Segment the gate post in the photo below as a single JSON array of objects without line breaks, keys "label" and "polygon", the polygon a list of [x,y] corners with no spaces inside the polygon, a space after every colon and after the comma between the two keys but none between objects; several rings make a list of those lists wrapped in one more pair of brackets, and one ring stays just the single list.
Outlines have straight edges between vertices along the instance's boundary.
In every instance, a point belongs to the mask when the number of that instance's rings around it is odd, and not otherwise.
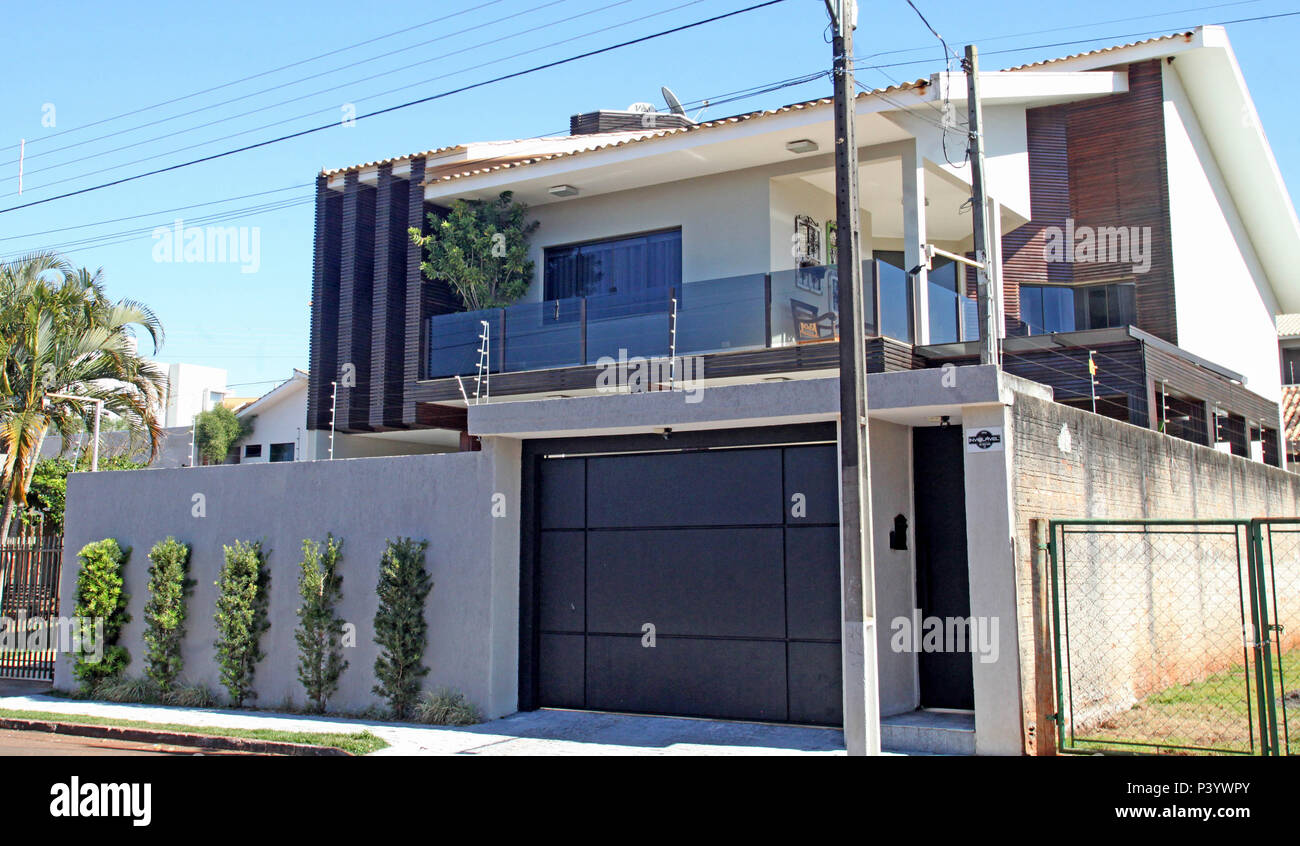
[{"label": "gate post", "polygon": [[1049,546],[1049,521],[1035,518],[1030,520],[1031,568],[1035,687],[1035,715],[1034,720],[1035,756],[1055,756],[1057,752],[1057,700],[1055,686],[1055,667],[1051,618],[1051,588],[1048,552]]},{"label": "gate post", "polygon": [[1265,577],[1263,542],[1262,538],[1264,522],[1259,519],[1252,519],[1248,525],[1249,539],[1248,548],[1248,569],[1252,623],[1254,627],[1253,649],[1256,661],[1256,695],[1258,703],[1262,755],[1280,755],[1280,748],[1273,685],[1270,627],[1268,616],[1267,581]]}]

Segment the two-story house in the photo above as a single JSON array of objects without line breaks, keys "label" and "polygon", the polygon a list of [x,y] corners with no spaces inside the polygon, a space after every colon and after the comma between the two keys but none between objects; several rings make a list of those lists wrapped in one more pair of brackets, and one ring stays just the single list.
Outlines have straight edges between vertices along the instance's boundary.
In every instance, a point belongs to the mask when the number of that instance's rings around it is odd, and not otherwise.
[{"label": "two-story house", "polygon": [[[696,123],[682,116],[603,111],[574,116],[568,137],[462,144],[331,170],[318,175],[307,430],[309,456],[320,458],[332,430],[336,457],[472,449],[474,436],[506,436],[522,441],[519,704],[837,724],[863,634],[840,620],[836,415],[817,388],[838,374],[837,275],[827,265],[835,235],[832,106],[827,98]],[[1300,310],[1300,225],[1223,29],[1207,28],[981,75],[988,181],[1002,317],[999,345],[1004,370],[1050,387],[1058,401],[1274,465],[1283,464],[1275,314]],[[862,236],[870,371],[914,373],[872,403],[873,515],[893,531],[877,540],[877,613],[998,614],[987,588],[1004,577],[1007,532],[967,518],[968,509],[1000,506],[966,501],[972,463],[962,426],[999,438],[1003,417],[959,393],[980,344],[973,273],[926,248],[965,256],[973,251],[964,77],[942,73],[856,97]],[[493,199],[506,189],[530,206],[535,279],[521,303],[468,313],[448,286],[425,280],[408,232],[459,199]],[[969,711],[1002,695],[1003,669],[951,656],[901,656],[878,648],[882,713]],[[639,357],[689,359],[650,380],[659,389],[703,388],[671,408],[611,389],[610,364]],[[485,354],[491,402],[466,401]],[[986,749],[1012,748],[1005,725],[989,717]]]}]

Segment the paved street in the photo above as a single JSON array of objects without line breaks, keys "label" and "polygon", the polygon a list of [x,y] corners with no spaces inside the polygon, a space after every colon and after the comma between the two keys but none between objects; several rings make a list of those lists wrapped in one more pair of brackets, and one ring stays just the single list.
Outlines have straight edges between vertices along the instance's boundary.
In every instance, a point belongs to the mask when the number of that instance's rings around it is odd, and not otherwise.
[{"label": "paved street", "polygon": [[0,730],[0,757],[27,756],[69,756],[74,757],[97,756],[131,756],[154,757],[239,754],[187,747],[51,734],[47,732]]}]

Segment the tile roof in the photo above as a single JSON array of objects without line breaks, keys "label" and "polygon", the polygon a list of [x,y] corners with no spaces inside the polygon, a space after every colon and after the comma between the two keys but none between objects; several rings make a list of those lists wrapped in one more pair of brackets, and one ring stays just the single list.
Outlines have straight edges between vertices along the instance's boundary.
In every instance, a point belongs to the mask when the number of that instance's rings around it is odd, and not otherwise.
[{"label": "tile roof", "polygon": [[1283,385],[1282,390],[1282,399],[1281,408],[1287,445],[1294,447],[1300,446],[1300,385]]},{"label": "tile roof", "polygon": [[[612,136],[626,136],[603,143],[583,146],[577,149],[525,156],[498,157],[447,163],[440,168],[441,172],[426,177],[425,184],[456,179],[600,151],[691,132],[696,132],[831,104],[832,98],[826,97],[703,122],[687,127],[668,128],[654,132],[606,133]],[[1008,68],[1009,71],[1026,71],[1078,59],[1176,39],[1190,40],[1196,33],[1187,31]],[[430,157],[468,149],[467,145],[454,145],[345,167],[322,170],[323,175],[329,176],[407,160],[416,157]],[[927,78],[876,89],[858,94],[858,99],[881,96],[927,87],[931,83]]]},{"label": "tile roof", "polygon": [[1281,314],[1276,316],[1276,325],[1278,334],[1280,338],[1285,338],[1300,337],[1300,314]]}]

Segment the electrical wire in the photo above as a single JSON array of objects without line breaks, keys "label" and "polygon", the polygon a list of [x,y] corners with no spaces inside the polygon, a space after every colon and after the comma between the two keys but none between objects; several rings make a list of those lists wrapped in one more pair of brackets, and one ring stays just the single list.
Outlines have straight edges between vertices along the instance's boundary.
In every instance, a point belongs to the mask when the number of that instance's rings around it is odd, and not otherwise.
[{"label": "electrical wire", "polygon": [[[402,103],[375,110],[355,117],[358,121],[390,113],[567,64],[627,47],[643,43],[757,10],[787,2],[787,0],[766,0],[764,2],[567,57]],[[92,192],[272,145],[337,127],[339,122],[328,123],[236,148],[75,190],[61,194],[0,209],[0,214],[7,213]]]},{"label": "electrical wire", "polygon": [[[270,75],[369,44],[429,26],[474,11],[478,11],[499,4],[505,0],[489,0],[463,10],[342,47],[314,56],[197,91],[77,126],[58,131],[33,139],[29,143],[38,144],[54,138],[169,105]],[[17,163],[17,159],[2,163],[4,165]]]},{"label": "electrical wire", "polygon": [[[275,102],[236,114],[218,118],[199,124],[98,152],[81,156],[74,161],[66,161],[27,171],[27,175],[39,173],[117,152],[129,149],[235,120],[265,111],[326,94],[335,94],[343,88],[380,78],[457,55],[535,32],[573,20],[584,15],[580,14],[474,44],[446,53],[368,76],[324,88],[288,99]],[[28,160],[63,150],[72,149],[94,142],[191,115],[204,112],[316,78],[334,73],[363,62],[357,63],[339,68],[332,69],[317,74],[216,103],[208,104],[193,110],[116,132],[28,156]],[[474,30],[483,28],[517,16],[511,15],[432,39],[405,50],[454,37]],[[257,127],[236,135],[267,128],[304,117],[320,114],[326,110],[316,110],[302,115]],[[158,154],[152,158],[155,158],[236,136],[228,135],[187,147]],[[551,0],[552,1],[520,13],[524,14],[554,5],[568,0]],[[616,2],[592,11],[594,13],[625,4],[633,0],[618,0]],[[484,66],[480,64],[459,70],[446,75],[452,75]],[[521,53],[495,60],[492,64],[525,54]],[[387,57],[392,54],[387,54],[362,61],[367,62]],[[625,25],[651,16],[631,20],[619,25]],[[401,87],[404,88],[414,87],[430,80]],[[555,42],[537,49],[543,49],[563,42]],[[17,176],[6,178],[0,181],[13,181]],[[693,0],[688,5],[693,5],[704,0]],[[674,10],[670,9],[656,14],[663,14]],[[370,98],[361,98],[357,101],[363,101]],[[124,164],[137,163],[146,159]],[[400,89],[393,89],[383,94]]]}]

